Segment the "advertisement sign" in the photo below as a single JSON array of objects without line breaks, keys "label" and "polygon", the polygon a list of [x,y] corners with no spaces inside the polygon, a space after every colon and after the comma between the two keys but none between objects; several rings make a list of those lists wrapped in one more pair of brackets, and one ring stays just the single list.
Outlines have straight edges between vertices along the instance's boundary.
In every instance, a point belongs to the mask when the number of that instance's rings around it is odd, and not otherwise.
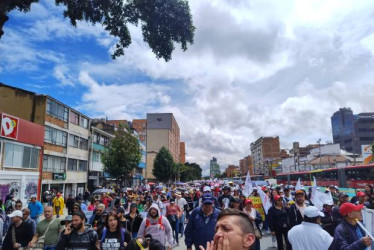
[{"label": "advertisement sign", "polygon": [[371,145],[362,145],[361,148],[362,146],[362,150],[363,162],[364,164],[368,164],[368,163],[372,162],[373,158],[371,150]]},{"label": "advertisement sign", "polygon": [[18,136],[19,118],[8,115],[3,113],[2,115],[1,126],[1,136],[10,139],[17,140]]},{"label": "advertisement sign", "polygon": [[251,199],[253,203],[252,207],[256,209],[257,211],[261,216],[263,221],[265,221],[265,213],[263,207],[262,201],[260,197],[255,197],[252,196],[248,198]]}]

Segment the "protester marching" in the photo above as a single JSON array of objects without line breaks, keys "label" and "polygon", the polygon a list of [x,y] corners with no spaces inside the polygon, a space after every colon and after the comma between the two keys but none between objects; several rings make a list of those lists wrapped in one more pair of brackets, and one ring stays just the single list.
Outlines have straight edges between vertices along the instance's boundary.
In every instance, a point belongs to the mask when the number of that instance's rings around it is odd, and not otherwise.
[{"label": "protester marching", "polygon": [[[245,183],[217,179],[165,185],[161,183],[132,187],[111,187],[92,191],[86,190],[85,195],[74,196],[70,194],[65,195],[60,190],[52,190],[44,193],[42,203],[31,195],[28,205],[12,198],[13,202],[0,210],[0,232],[2,249],[42,249],[46,250],[63,249],[100,249],[104,250],[129,249],[181,249],[232,250],[247,249],[260,250],[264,239],[271,237],[274,245],[277,249],[343,250],[370,249],[372,245],[372,238],[374,211],[371,206],[373,203],[372,188],[369,184],[365,189],[357,190],[354,196],[350,197],[336,186],[320,187],[314,178],[312,187],[304,187],[300,179],[292,185],[275,184],[257,185],[252,181],[248,172]],[[47,199],[47,194],[53,194]]]}]

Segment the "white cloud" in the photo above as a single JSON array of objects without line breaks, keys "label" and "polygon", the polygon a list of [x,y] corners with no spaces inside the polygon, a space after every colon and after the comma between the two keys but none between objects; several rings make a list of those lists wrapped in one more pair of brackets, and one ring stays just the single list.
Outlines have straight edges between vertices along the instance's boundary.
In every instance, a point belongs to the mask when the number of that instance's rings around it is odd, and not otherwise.
[{"label": "white cloud", "polygon": [[[115,40],[100,27],[82,23],[75,29],[69,26],[68,20],[60,20],[61,10],[43,2],[43,19],[35,21],[24,31],[34,35],[34,39],[22,40],[18,30],[5,30],[11,44],[0,44],[0,52],[6,49],[9,53],[0,54],[15,70],[25,67],[37,69],[37,64],[44,60],[55,64],[55,77],[69,85],[79,82],[85,89],[79,109],[89,112],[94,116],[107,116],[111,119],[123,119],[144,118],[147,112],[173,112],[180,126],[182,139],[186,141],[187,159],[207,167],[212,156],[217,157],[222,169],[228,164],[238,164],[238,160],[249,153],[250,143],[261,136],[279,136],[283,147],[290,148],[293,141],[299,141],[303,145],[314,143],[320,137],[323,141],[331,140],[330,116],[340,107],[349,106],[356,113],[373,110],[374,90],[374,37],[374,19],[372,12],[373,1],[302,1],[284,0],[223,1],[217,0],[208,1],[192,0],[190,4],[196,28],[195,43],[185,53],[177,48],[170,63],[157,59],[142,39],[140,27],[130,26],[133,41],[124,56],[114,61],[105,60],[93,61],[87,53],[78,60],[69,62],[67,52],[42,50],[39,55],[35,44],[48,41],[84,43],[86,38],[95,38],[97,45],[107,49],[107,55],[112,53]],[[50,26],[43,25],[48,18]],[[33,20],[38,19],[34,12]]]}]

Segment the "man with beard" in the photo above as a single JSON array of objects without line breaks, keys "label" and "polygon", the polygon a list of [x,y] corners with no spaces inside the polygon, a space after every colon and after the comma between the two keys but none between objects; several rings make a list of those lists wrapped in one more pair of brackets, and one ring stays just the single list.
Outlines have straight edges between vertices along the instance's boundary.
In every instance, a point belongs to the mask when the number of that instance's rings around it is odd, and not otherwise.
[{"label": "man with beard", "polygon": [[144,237],[148,234],[152,235],[152,238],[159,240],[164,247],[166,246],[166,243],[168,243],[168,250],[172,250],[173,240],[172,229],[170,224],[167,218],[162,216],[158,208],[157,204],[152,204],[145,219],[143,219],[138,232],[138,237]]},{"label": "man with beard", "polygon": [[72,220],[72,224],[65,229],[61,235],[61,239],[58,243],[56,250],[63,250],[67,249],[70,250],[81,249],[90,250],[94,250],[98,249],[96,243],[98,240],[98,235],[93,229],[85,227],[84,223],[85,217],[84,213],[82,211],[78,211],[73,213]]},{"label": "man with beard", "polygon": [[302,190],[296,190],[295,195],[295,197],[296,203],[291,205],[288,211],[289,220],[290,226],[291,228],[302,223],[304,216],[304,212],[307,206],[305,203],[305,192]]},{"label": "man with beard", "polygon": [[231,188],[229,186],[225,186],[223,189],[223,194],[218,198],[218,202],[222,210],[223,209],[229,208],[230,203],[232,202],[234,198],[233,197],[230,193],[231,192]]},{"label": "man with beard", "polygon": [[53,209],[51,206],[47,206],[44,210],[44,215],[45,219],[38,223],[35,234],[31,241],[30,241],[28,245],[30,248],[35,247],[35,245],[42,236],[44,239],[44,243],[43,247],[46,249],[50,249],[51,250],[55,249],[59,239],[59,234],[61,231],[63,227],[60,223],[60,219],[54,219],[53,216]]}]

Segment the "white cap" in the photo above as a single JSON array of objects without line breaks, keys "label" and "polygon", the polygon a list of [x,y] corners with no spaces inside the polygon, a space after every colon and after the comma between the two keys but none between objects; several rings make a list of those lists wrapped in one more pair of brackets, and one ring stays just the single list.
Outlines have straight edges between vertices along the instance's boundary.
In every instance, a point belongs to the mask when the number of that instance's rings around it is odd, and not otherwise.
[{"label": "white cap", "polygon": [[320,212],[318,208],[313,206],[310,206],[306,208],[305,207],[304,216],[306,216],[310,218],[320,217],[324,217],[324,214],[321,212]]},{"label": "white cap", "polygon": [[211,188],[209,186],[205,186],[203,189],[203,192],[211,192]]},{"label": "white cap", "polygon": [[22,217],[23,215],[21,211],[20,210],[17,210],[13,211],[11,214],[7,215],[11,218],[18,216],[18,217]]}]

